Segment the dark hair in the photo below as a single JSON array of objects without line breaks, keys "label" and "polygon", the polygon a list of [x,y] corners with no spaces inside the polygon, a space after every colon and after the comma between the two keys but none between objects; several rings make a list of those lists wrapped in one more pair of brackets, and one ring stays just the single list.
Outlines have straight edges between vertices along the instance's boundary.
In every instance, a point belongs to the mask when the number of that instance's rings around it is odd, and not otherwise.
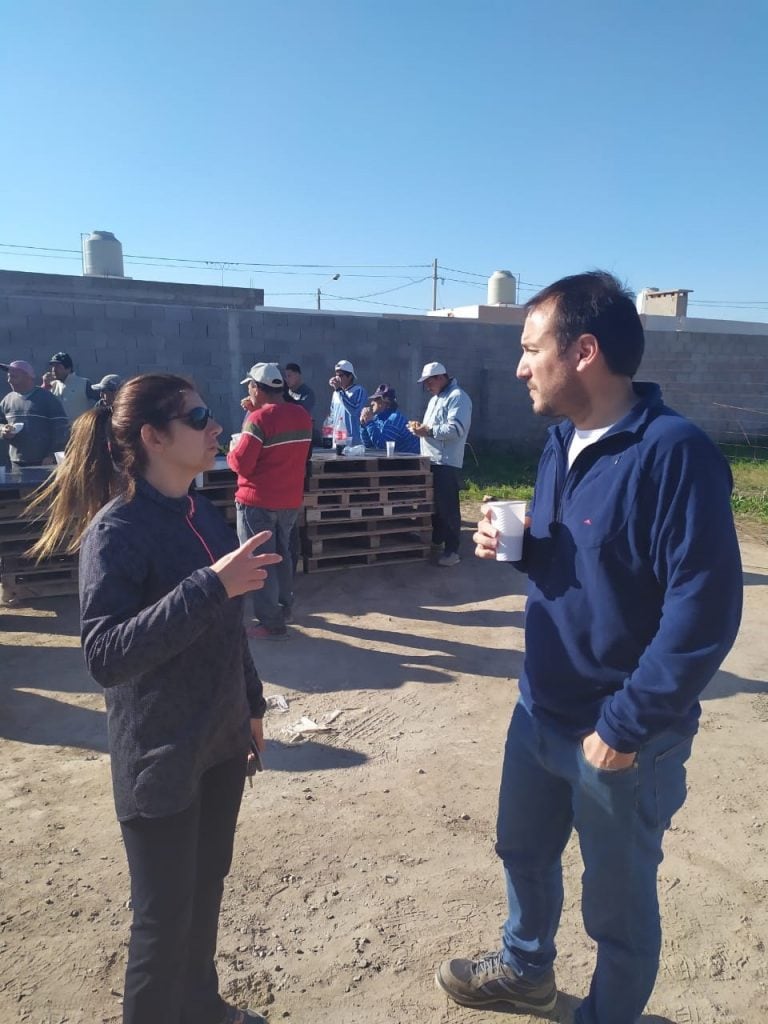
[{"label": "dark hair", "polygon": [[631,377],[635,375],[642,359],[644,348],[644,331],[631,293],[613,274],[597,270],[562,278],[537,293],[523,307],[528,313],[551,301],[555,303],[554,326],[560,352],[564,352],[581,334],[591,334],[596,337],[608,368],[614,374]]},{"label": "dark hair", "polygon": [[258,382],[252,382],[256,385],[257,390],[271,396],[275,396],[280,394],[284,394],[286,389],[286,385],[282,384],[278,386],[271,386]]},{"label": "dark hair", "polygon": [[30,557],[42,559],[63,548],[68,554],[76,552],[85,529],[101,507],[118,494],[134,495],[136,478],[146,470],[147,456],[140,436],[142,425],[149,424],[160,430],[167,429],[168,420],[183,413],[185,393],[196,388],[190,380],[173,374],[145,374],[127,380],[118,391],[113,405],[98,404],[74,420],[62,463],[33,497],[26,512],[37,518],[48,517],[42,535],[28,553]]},{"label": "dark hair", "polygon": [[300,365],[294,362],[290,362],[285,365],[285,370],[290,370],[299,374],[301,374],[301,370]]}]

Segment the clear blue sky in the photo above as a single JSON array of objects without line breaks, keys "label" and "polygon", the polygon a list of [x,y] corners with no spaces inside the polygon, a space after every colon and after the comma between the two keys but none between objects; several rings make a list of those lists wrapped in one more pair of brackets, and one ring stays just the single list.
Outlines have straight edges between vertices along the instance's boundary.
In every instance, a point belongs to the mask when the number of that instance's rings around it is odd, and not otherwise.
[{"label": "clear blue sky", "polygon": [[[296,0],[133,0],[127,3],[9,1],[3,8],[1,242],[77,250],[81,231],[114,230],[128,254],[283,264],[329,264],[305,274],[224,271],[224,283],[265,287],[267,304],[309,307],[316,287],[338,296],[362,296],[426,276],[430,270],[345,270],[351,264],[439,264],[481,275],[506,267],[534,286],[595,265],[613,270],[633,287],[689,287],[695,302],[762,302],[762,307],[691,305],[691,315],[768,320],[766,179],[768,175],[768,6],[764,0],[709,0],[635,3],[619,0]],[[135,266],[125,272],[143,278],[220,283],[222,270]],[[77,261],[26,257],[0,246],[0,267],[78,274]],[[443,270],[441,306],[481,301],[485,290],[447,278],[472,279]],[[376,297],[376,301],[424,309],[432,300],[429,281]],[[323,307],[388,311],[387,307],[328,296]]]}]

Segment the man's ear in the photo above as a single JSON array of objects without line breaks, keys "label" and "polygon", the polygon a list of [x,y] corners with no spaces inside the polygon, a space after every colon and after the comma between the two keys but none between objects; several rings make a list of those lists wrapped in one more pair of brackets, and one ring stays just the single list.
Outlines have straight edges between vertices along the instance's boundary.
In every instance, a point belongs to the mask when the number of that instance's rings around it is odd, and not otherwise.
[{"label": "man's ear", "polygon": [[597,338],[592,334],[587,333],[579,336],[575,342],[576,352],[578,357],[577,366],[577,372],[580,372],[593,366],[600,355],[600,347]]}]

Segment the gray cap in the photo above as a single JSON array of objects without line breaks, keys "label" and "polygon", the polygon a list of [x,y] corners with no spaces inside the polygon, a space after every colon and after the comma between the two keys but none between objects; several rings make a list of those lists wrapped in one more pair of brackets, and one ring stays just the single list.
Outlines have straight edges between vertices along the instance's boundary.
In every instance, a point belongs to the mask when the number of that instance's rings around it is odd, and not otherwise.
[{"label": "gray cap", "polygon": [[116,392],[120,387],[122,383],[122,379],[117,374],[109,374],[104,376],[100,382],[92,385],[92,389],[96,391],[111,391]]}]

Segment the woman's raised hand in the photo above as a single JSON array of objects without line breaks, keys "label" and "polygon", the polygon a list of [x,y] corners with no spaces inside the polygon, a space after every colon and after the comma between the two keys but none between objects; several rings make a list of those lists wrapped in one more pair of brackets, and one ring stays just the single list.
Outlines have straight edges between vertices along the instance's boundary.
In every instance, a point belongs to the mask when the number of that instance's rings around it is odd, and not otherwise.
[{"label": "woman's raised hand", "polygon": [[210,567],[216,573],[230,598],[263,588],[267,575],[267,566],[281,562],[283,557],[276,553],[253,554],[254,550],[266,542],[272,535],[270,531],[262,531],[251,537],[236,550],[225,555]]}]

